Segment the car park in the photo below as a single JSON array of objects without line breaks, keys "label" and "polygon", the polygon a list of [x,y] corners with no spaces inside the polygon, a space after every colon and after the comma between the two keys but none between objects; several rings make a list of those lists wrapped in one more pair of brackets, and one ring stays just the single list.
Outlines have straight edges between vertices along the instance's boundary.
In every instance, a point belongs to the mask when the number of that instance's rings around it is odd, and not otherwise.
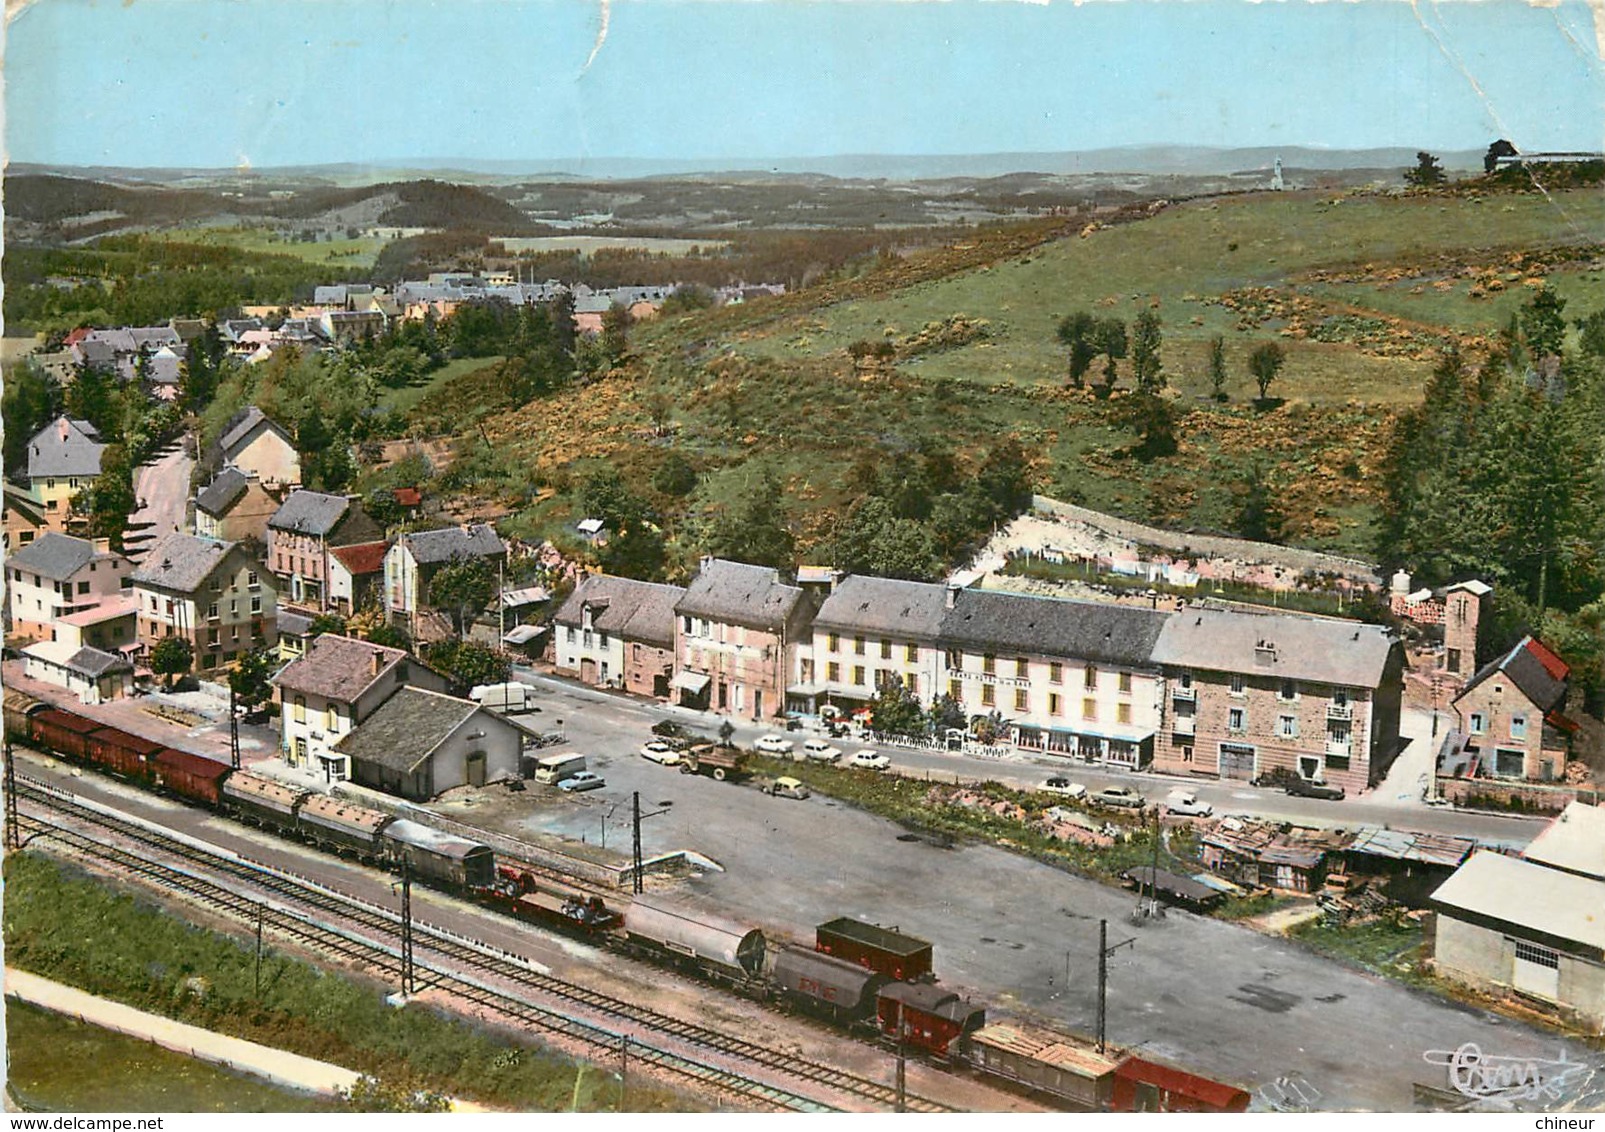
[{"label": "car park", "polygon": [[1344,787],[1331,785],[1319,780],[1299,778],[1289,783],[1286,789],[1287,795],[1330,800],[1342,800],[1346,793]]},{"label": "car park", "polygon": [[1041,786],[1042,791],[1064,797],[1075,798],[1084,797],[1087,793],[1086,787],[1063,777],[1051,777]]},{"label": "car park", "polygon": [[1109,786],[1092,793],[1089,799],[1103,805],[1124,808],[1142,808],[1145,804],[1145,798],[1131,787],[1123,786]]},{"label": "car park", "polygon": [[1200,800],[1192,790],[1172,790],[1167,796],[1164,805],[1165,811],[1170,814],[1199,817],[1209,817],[1213,812],[1212,804]]},{"label": "car park", "polygon": [[761,753],[783,756],[789,756],[795,747],[793,741],[779,734],[771,733],[760,737],[754,744],[754,748]]},{"label": "car park", "polygon": [[856,769],[864,769],[876,771],[886,771],[892,764],[888,757],[873,750],[865,749],[856,752],[848,761],[849,766]]},{"label": "car park", "polygon": [[782,797],[800,800],[807,799],[811,793],[807,785],[795,778],[789,777],[781,777],[772,783],[766,788],[766,792],[776,797]]},{"label": "car park", "polygon": [[675,747],[663,740],[653,740],[643,745],[640,750],[641,756],[646,759],[664,765],[674,765],[680,761],[680,756]]},{"label": "car park", "polygon": [[606,785],[605,780],[600,776],[588,771],[580,771],[558,782],[559,789],[568,792],[579,792],[602,788]]},{"label": "car park", "polygon": [[810,760],[831,763],[835,762],[841,758],[842,751],[821,739],[810,739],[804,743],[803,750],[805,757]]}]

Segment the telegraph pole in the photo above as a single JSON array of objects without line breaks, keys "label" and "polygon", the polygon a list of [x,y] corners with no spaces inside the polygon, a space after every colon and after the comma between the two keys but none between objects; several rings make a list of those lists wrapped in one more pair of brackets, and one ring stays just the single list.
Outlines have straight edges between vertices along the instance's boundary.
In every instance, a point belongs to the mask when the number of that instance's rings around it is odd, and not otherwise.
[{"label": "telegraph pole", "polygon": [[1134,946],[1135,938],[1129,939],[1111,946],[1107,943],[1107,920],[1100,920],[1099,933],[1097,1018],[1096,1023],[1097,1049],[1099,1053],[1105,1053],[1107,1012],[1106,1000],[1107,984],[1107,960],[1111,954],[1126,946]]},{"label": "telegraph pole", "polygon": [[258,903],[256,908],[255,953],[255,967],[254,992],[256,999],[260,1000],[261,968],[263,945],[263,923],[265,912],[265,905]]},{"label": "telegraph pole", "polygon": [[402,923],[401,928],[402,950],[401,990],[403,995],[408,996],[413,994],[415,988],[413,942],[410,889],[411,889],[411,872],[410,857],[405,855],[402,859],[401,904]]},{"label": "telegraph pole", "polygon": [[638,895],[644,892],[644,873],[641,831],[642,820],[667,812],[667,806],[645,814],[641,812],[639,791],[633,793],[633,852],[632,869],[633,879],[632,892]]},{"label": "telegraph pole", "polygon": [[4,743],[4,784],[5,804],[4,814],[6,845],[14,850],[21,847],[20,831],[18,825],[14,755],[12,742],[8,738]]},{"label": "telegraph pole", "polygon": [[239,738],[239,717],[236,700],[236,695],[232,680],[230,679],[229,707],[230,711],[230,745],[231,765],[233,769],[238,770],[241,766],[241,760]]},{"label": "telegraph pole", "polygon": [[903,1005],[899,1001],[897,1016],[897,1029],[895,1091],[896,1100],[895,1111],[899,1113],[906,1113],[906,1057],[905,1044],[907,1028],[903,1016]]}]

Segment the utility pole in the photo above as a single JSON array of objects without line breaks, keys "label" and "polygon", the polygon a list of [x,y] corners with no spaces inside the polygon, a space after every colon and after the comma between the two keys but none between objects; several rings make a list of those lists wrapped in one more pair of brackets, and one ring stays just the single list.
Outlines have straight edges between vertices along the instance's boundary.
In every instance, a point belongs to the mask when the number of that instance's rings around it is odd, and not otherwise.
[{"label": "utility pole", "polygon": [[415,987],[412,925],[410,892],[411,886],[411,873],[410,856],[403,855],[402,861],[401,900],[401,934],[402,946],[401,991],[404,996],[413,995]]},{"label": "utility pole", "polygon": [[263,947],[263,924],[265,912],[265,905],[259,902],[256,909],[255,942],[255,962],[254,995],[259,1002],[261,989],[261,967]]},{"label": "utility pole", "polygon": [[906,1113],[906,1052],[905,1048],[906,1032],[906,1025],[904,1021],[902,1002],[898,1003],[895,1086],[895,1112]]},{"label": "utility pole", "polygon": [[231,767],[237,771],[241,766],[241,760],[239,740],[239,716],[237,706],[236,695],[231,676],[230,681],[229,703],[230,711],[230,745]]},{"label": "utility pole", "polygon": [[669,811],[667,806],[645,814],[641,813],[639,791],[633,793],[633,848],[632,871],[633,880],[632,891],[638,895],[644,892],[644,872],[641,833],[641,822],[646,819]]},{"label": "utility pole", "polygon": [[1135,946],[1135,939],[1128,939],[1112,946],[1107,944],[1107,920],[1100,920],[1099,931],[1097,1018],[1096,1025],[1097,1049],[1099,1053],[1105,1053],[1107,1012],[1106,998],[1107,986],[1107,960],[1112,953],[1126,946]]},{"label": "utility pole", "polygon": [[4,816],[6,844],[12,850],[21,848],[20,831],[18,825],[15,770],[13,745],[8,738],[4,743],[4,785],[5,803]]},{"label": "utility pole", "polygon": [[629,1056],[630,1039],[628,1035],[621,1035],[620,1044],[620,1080],[621,1084],[618,1111],[627,1111],[627,1080]]}]

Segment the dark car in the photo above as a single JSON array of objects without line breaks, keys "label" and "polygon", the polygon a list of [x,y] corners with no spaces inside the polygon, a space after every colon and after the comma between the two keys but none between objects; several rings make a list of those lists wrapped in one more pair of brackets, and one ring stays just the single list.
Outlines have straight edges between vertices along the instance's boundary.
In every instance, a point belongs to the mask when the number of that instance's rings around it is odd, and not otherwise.
[{"label": "dark car", "polygon": [[1342,800],[1346,793],[1343,787],[1329,785],[1322,781],[1299,778],[1290,782],[1286,789],[1287,795],[1332,800]]}]

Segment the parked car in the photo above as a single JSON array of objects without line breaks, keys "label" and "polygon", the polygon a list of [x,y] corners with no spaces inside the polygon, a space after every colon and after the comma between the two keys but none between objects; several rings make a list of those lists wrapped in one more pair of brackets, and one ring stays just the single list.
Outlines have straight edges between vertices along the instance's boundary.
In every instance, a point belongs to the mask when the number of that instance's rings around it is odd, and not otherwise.
[{"label": "parked car", "polygon": [[676,765],[680,760],[679,752],[669,743],[662,740],[653,740],[643,745],[640,750],[641,756],[646,759],[664,765]]},{"label": "parked car", "polygon": [[1050,777],[1041,788],[1045,792],[1071,798],[1077,798],[1084,797],[1087,793],[1086,787],[1063,777]]},{"label": "parked car", "polygon": [[783,797],[800,800],[807,799],[811,793],[808,787],[796,778],[788,777],[782,777],[777,779],[766,788],[768,793],[777,797]]},{"label": "parked car", "polygon": [[817,738],[806,741],[803,746],[803,753],[807,759],[829,763],[833,763],[840,759],[843,752],[838,748],[830,745],[825,741]]},{"label": "parked car", "polygon": [[1286,789],[1287,795],[1330,800],[1342,800],[1346,793],[1344,787],[1328,785],[1325,781],[1306,779],[1301,777],[1290,782]]},{"label": "parked car", "polygon": [[794,748],[794,742],[778,734],[772,733],[761,737],[753,744],[756,750],[763,753],[782,756],[789,756]]},{"label": "parked car", "polygon": [[1125,808],[1142,808],[1145,804],[1145,798],[1129,786],[1109,786],[1090,794],[1090,800],[1104,805]]},{"label": "parked car", "polygon": [[1199,800],[1195,792],[1187,790],[1172,790],[1166,798],[1164,808],[1167,813],[1187,816],[1208,817],[1213,813],[1212,805]]},{"label": "parked car", "polygon": [[873,750],[865,749],[856,752],[849,760],[847,765],[853,768],[877,771],[886,771],[892,763],[888,757]]},{"label": "parked car", "polygon": [[606,785],[605,780],[600,776],[590,771],[580,771],[558,782],[559,789],[568,792],[578,792],[602,788]]}]

